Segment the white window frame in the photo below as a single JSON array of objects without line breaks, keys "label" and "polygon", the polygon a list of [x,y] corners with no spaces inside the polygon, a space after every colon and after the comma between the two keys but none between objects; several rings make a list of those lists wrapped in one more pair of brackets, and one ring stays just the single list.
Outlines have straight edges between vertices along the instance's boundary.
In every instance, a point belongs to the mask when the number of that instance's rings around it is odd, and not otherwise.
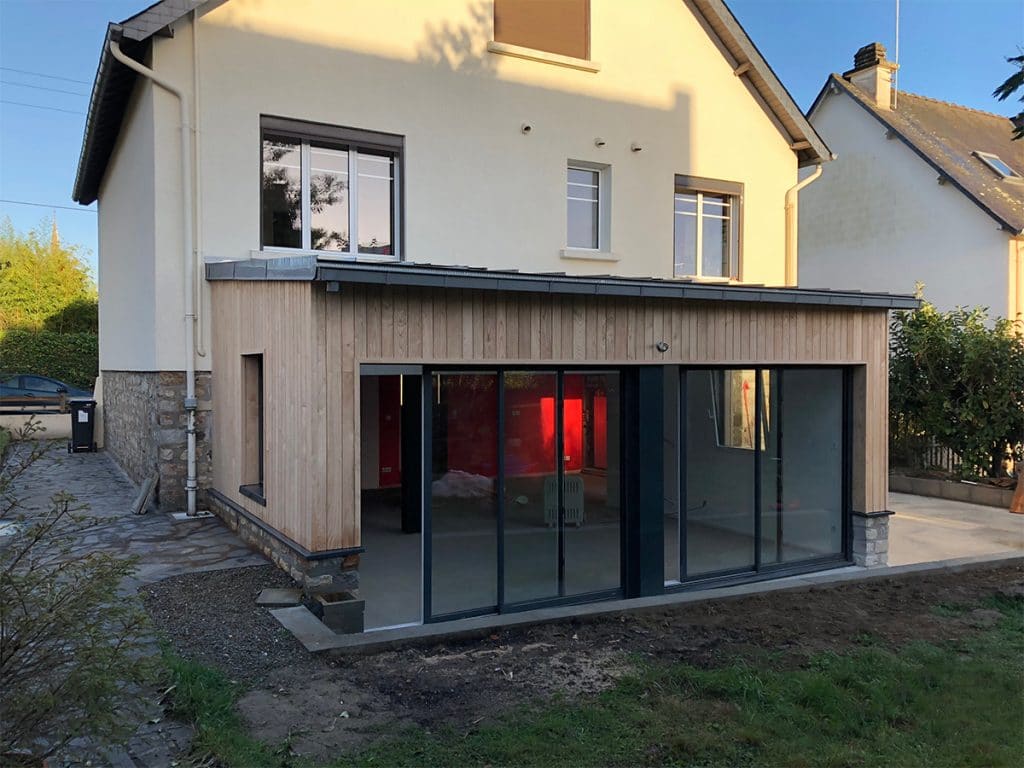
[{"label": "white window frame", "polygon": [[[262,240],[262,221],[260,221],[260,252],[295,254],[310,253],[322,258],[398,261],[404,258],[402,247],[402,204],[404,145],[404,137],[263,116],[261,120],[260,143],[260,177],[261,191],[263,180],[263,143],[268,135],[288,139],[299,144],[300,164],[301,248],[294,248],[283,246],[265,245]],[[312,218],[310,192],[311,170],[311,144],[322,142],[347,151],[348,176],[349,250],[313,250],[312,245]],[[392,224],[392,255],[359,252],[358,229],[359,198],[358,159],[361,151],[373,154],[385,153],[391,156],[393,177],[392,192],[393,219]]]},{"label": "white window frame", "polygon": [[[1024,183],[1024,176],[1003,159],[996,154],[980,151],[975,151],[974,155],[984,163],[1003,180],[1019,183]],[[997,161],[1010,170],[1011,174],[1007,176],[996,164]]]},{"label": "white window frame", "polygon": [[[740,281],[742,272],[742,224],[743,184],[739,183],[681,175],[676,175],[673,197],[673,239],[672,268],[674,277],[713,281]],[[729,206],[729,275],[721,276],[717,275],[707,276],[703,274],[703,251],[704,195],[724,196],[728,198]],[[696,220],[695,274],[676,272],[675,236],[676,216],[693,216]],[[696,196],[696,210],[693,214],[674,211],[676,198],[681,195]]]},{"label": "white window frame", "polygon": [[[586,257],[592,255],[599,256],[603,254],[610,255],[610,166],[586,161],[569,160],[566,165],[566,172],[563,187],[566,191],[565,195],[566,211],[566,246],[562,255],[570,258],[575,254]],[[597,247],[593,248],[573,245],[569,244],[568,221],[568,201],[573,198],[568,197],[568,174],[572,169],[597,174]],[[582,202],[594,202],[588,200]]]}]

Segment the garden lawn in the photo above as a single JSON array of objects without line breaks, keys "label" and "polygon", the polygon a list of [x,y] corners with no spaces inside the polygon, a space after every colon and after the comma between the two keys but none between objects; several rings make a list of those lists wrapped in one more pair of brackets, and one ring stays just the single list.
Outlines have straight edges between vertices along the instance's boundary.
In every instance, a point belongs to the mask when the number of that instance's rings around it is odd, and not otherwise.
[{"label": "garden lawn", "polygon": [[[1024,609],[1021,599],[992,597],[983,604],[997,620],[951,643],[912,643],[894,652],[869,636],[860,637],[850,651],[818,653],[798,666],[784,656],[755,653],[730,659],[722,666],[697,667],[690,664],[637,661],[636,671],[596,697],[571,702],[561,699],[512,712],[499,724],[430,732],[420,729],[385,735],[372,748],[339,757],[334,766],[465,765],[567,766],[644,765],[755,766],[1020,766],[1024,748]],[[175,714],[197,722],[197,746],[228,766],[309,766],[315,764],[290,755],[287,744],[263,746],[248,736],[231,706],[239,691],[221,674],[169,656],[176,689]],[[979,606],[936,605],[938,615],[964,613]]]}]

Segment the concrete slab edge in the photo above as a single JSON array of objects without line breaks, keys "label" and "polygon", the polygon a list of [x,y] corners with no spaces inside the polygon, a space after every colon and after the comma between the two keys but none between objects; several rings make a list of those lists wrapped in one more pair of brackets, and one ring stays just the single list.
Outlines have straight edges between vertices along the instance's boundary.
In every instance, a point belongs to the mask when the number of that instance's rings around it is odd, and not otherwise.
[{"label": "concrete slab edge", "polygon": [[550,622],[570,620],[584,623],[620,613],[640,613],[703,601],[736,599],[764,593],[828,588],[842,583],[879,580],[910,574],[921,574],[989,568],[1016,565],[1024,566],[1024,554],[1018,550],[987,555],[877,568],[864,568],[845,566],[828,571],[738,585],[669,593],[655,596],[547,608],[508,614],[496,614],[436,624],[428,624],[347,635],[334,634],[305,607],[283,608],[269,612],[300,641],[307,650],[314,653],[327,651],[342,654],[369,654],[418,643],[480,638],[502,629],[521,628]]}]

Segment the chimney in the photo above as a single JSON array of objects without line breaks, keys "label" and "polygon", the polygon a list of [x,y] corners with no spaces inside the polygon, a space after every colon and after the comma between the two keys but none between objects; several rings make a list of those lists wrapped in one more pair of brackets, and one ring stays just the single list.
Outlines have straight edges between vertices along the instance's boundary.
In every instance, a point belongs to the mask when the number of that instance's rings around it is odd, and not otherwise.
[{"label": "chimney", "polygon": [[898,65],[886,59],[886,48],[878,42],[861,47],[856,53],[854,59],[854,68],[844,73],[843,77],[864,92],[879,109],[892,109],[892,75],[898,69]]}]

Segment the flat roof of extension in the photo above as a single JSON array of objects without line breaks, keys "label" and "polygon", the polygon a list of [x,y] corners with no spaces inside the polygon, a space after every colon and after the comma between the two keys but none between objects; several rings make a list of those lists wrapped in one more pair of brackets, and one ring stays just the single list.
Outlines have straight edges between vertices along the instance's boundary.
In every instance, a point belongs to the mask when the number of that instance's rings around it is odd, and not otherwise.
[{"label": "flat roof of extension", "polygon": [[871,293],[851,290],[810,289],[712,283],[683,279],[637,278],[606,275],[584,276],[561,273],[533,273],[485,268],[406,262],[385,262],[374,260],[341,260],[319,259],[313,255],[281,258],[262,258],[239,261],[210,262],[206,264],[207,280],[303,281],[348,284],[361,284],[559,294],[687,299],[705,301],[728,301],[811,305],[901,310],[919,308],[921,301],[914,296],[903,294]]}]

